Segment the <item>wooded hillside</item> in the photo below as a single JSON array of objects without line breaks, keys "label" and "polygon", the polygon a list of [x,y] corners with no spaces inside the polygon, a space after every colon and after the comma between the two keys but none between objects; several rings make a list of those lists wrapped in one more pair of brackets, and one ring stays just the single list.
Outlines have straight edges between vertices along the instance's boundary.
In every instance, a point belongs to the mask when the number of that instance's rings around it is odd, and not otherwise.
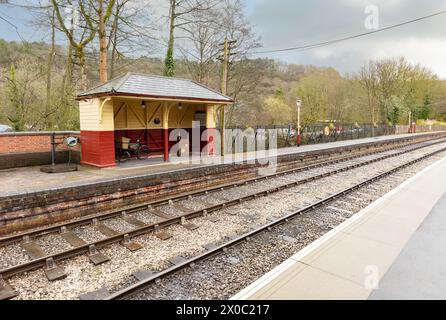
[{"label": "wooded hillside", "polygon": [[[295,98],[300,97],[303,101],[303,119],[305,124],[321,121],[365,123],[407,124],[409,111],[416,119],[429,119],[446,120],[446,84],[422,66],[409,64],[404,58],[395,57],[380,61],[371,61],[355,74],[342,75],[334,69],[289,64],[269,59],[254,59],[253,54],[261,45],[261,39],[253,30],[243,13],[243,0],[166,0],[168,10],[163,17],[156,19],[148,7],[140,7],[137,2],[130,0],[65,0],[30,8],[34,14],[36,26],[49,35],[50,43],[17,43],[0,40],[0,123],[10,125],[16,130],[79,130],[77,103],[74,99],[76,93],[129,71],[194,79],[217,90],[221,87],[222,44],[226,39],[235,41],[229,56],[228,94],[236,100],[236,104],[227,110],[228,126],[283,125],[296,122]],[[168,30],[164,44],[162,29]],[[161,28],[153,21],[159,21],[165,28]]]}]

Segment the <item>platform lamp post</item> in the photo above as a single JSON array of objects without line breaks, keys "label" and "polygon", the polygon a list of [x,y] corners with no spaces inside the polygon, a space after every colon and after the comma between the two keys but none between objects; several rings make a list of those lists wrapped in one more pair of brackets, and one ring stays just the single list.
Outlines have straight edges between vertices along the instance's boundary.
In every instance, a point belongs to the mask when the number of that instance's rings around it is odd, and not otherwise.
[{"label": "platform lamp post", "polygon": [[296,98],[296,104],[298,113],[297,130],[297,147],[300,147],[301,141],[301,128],[300,119],[302,103],[302,100],[298,98],[297,100]]}]

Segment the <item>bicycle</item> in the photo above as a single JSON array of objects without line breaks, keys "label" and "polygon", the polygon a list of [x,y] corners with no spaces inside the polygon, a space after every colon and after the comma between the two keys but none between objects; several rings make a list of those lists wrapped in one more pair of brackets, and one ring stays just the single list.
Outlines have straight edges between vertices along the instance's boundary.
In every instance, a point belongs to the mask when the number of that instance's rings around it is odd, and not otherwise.
[{"label": "bicycle", "polygon": [[138,138],[135,143],[130,143],[130,139],[126,138],[121,138],[121,141],[117,141],[118,162],[120,163],[123,160],[128,160],[132,159],[136,157],[139,160],[143,160],[148,158],[150,151],[147,145],[142,144]]}]

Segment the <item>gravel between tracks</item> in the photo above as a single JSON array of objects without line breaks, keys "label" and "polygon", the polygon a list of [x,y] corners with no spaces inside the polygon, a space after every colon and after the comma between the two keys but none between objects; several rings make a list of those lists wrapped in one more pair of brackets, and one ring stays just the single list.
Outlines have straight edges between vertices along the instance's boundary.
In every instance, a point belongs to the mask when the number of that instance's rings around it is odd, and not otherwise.
[{"label": "gravel between tracks", "polygon": [[[131,298],[135,300],[168,299],[202,300],[215,299],[227,299],[257,279],[277,266],[295,253],[313,242],[349,217],[348,215],[342,218],[332,214],[330,210],[322,209],[296,218],[285,224],[276,227],[270,232],[261,233],[250,241],[231,248],[226,252],[199,263],[193,268],[188,268],[164,278],[154,286],[150,286]],[[404,170],[391,177],[379,181],[380,193],[369,194],[369,201],[373,201],[390,191],[408,178],[428,165],[445,156],[444,154],[422,162]],[[367,205],[363,200],[355,209],[356,213]],[[361,196],[353,194],[352,196]]]},{"label": "gravel between tracks", "polygon": [[[171,239],[163,241],[151,234],[140,236],[133,240],[143,245],[143,249],[133,253],[119,245],[113,245],[101,251],[112,260],[100,266],[91,265],[87,256],[82,256],[59,263],[67,270],[68,278],[55,282],[47,281],[42,270],[32,272],[11,278],[10,283],[20,294],[18,299],[76,299],[80,294],[92,291],[103,287],[114,288],[133,281],[131,273],[143,269],[160,270],[166,267],[169,259],[178,256],[189,257],[203,251],[206,244],[222,242],[226,236],[239,235],[246,232],[250,226],[263,224],[288,212],[365,179],[378,172],[394,167],[400,162],[408,161],[444,145],[444,144],[369,165],[366,170],[360,168],[316,181],[262,198],[222,210],[214,215],[220,217],[220,221],[213,223],[204,218],[194,219],[193,223],[201,228],[191,231],[179,225],[169,227],[165,231],[173,235]],[[251,249],[252,255],[237,257],[238,253],[232,253],[232,249],[226,254],[214,258],[216,266],[205,272],[197,271],[200,280],[198,285],[195,275],[186,281],[165,285],[171,289],[165,291],[163,286],[157,286],[157,292],[147,292],[140,297],[145,299],[160,298],[198,298],[203,299],[228,297],[290,256],[294,252],[310,243],[347,218],[345,213],[330,214],[330,210],[317,215],[301,217],[300,223],[293,222],[298,233],[290,233],[284,225],[283,233],[274,240]],[[91,227],[78,227],[74,232],[87,241],[96,241],[104,237]],[[403,181],[394,178],[387,186],[379,186],[380,193],[374,191],[372,196],[380,196]],[[8,256],[18,260],[26,258],[22,251],[1,253],[7,248],[0,249],[0,257]],[[408,169],[411,175],[440,157],[436,156]],[[209,194],[199,198],[210,203],[220,202],[214,194]],[[143,212],[134,215],[144,222],[148,215]],[[371,200],[363,200],[360,205],[367,205]],[[232,281],[220,279],[220,273]],[[188,297],[183,296],[182,290],[187,290]],[[113,224],[114,229],[124,227]],[[231,189],[235,197],[237,189]],[[231,271],[221,273],[223,268]],[[118,224],[122,219],[116,219]]]},{"label": "gravel between tracks", "polygon": [[30,259],[23,248],[19,245],[18,244],[14,244],[6,247],[0,247],[0,268],[4,269],[13,266],[18,263],[25,263],[29,261]]}]

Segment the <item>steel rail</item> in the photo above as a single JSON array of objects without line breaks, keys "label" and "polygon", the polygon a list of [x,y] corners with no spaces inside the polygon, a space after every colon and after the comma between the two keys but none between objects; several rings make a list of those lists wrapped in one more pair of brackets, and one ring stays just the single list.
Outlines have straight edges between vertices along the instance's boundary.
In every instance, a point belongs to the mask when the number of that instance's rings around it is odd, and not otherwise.
[{"label": "steel rail", "polygon": [[145,289],[146,286],[168,275],[172,274],[188,267],[194,267],[198,262],[211,257],[219,253],[244,241],[248,241],[254,236],[267,230],[269,231],[274,227],[290,220],[298,216],[312,211],[353,192],[361,188],[414,164],[438,154],[442,152],[446,151],[446,147],[411,161],[405,163],[394,168],[334,194],[289,214],[261,227],[225,243],[211,250],[202,253],[179,264],[166,269],[146,279],[137,282],[125,288],[115,292],[102,300],[113,300],[122,299]]},{"label": "steel rail", "polygon": [[303,179],[284,184],[270,189],[258,192],[232,200],[221,203],[202,209],[180,215],[157,223],[137,228],[130,231],[112,236],[77,247],[66,250],[58,253],[52,254],[20,264],[1,270],[0,275],[5,279],[9,278],[15,275],[45,267],[47,261],[51,259],[56,262],[64,260],[84,254],[89,252],[93,245],[96,250],[118,243],[122,243],[126,240],[152,232],[155,232],[173,225],[181,224],[190,219],[206,216],[210,213],[230,207],[250,200],[254,200],[263,196],[267,196],[273,193],[279,192],[291,187],[295,187],[301,185],[343,172],[371,164],[434,145],[444,143],[443,140],[423,146],[419,146],[411,149],[369,160],[355,164]]},{"label": "steel rail", "polygon": [[384,148],[378,151],[372,151],[332,160],[322,162],[306,166],[283,171],[269,175],[247,179],[241,181],[224,184],[214,187],[193,192],[177,195],[173,197],[165,198],[136,205],[105,213],[100,213],[86,216],[86,217],[67,222],[59,223],[46,227],[18,233],[4,237],[0,237],[0,246],[5,246],[12,243],[19,242],[25,237],[32,237],[41,236],[52,233],[57,233],[64,227],[68,229],[72,229],[76,227],[92,224],[93,219],[100,221],[106,220],[121,216],[123,214],[129,214],[144,210],[150,206],[154,208],[166,205],[172,202],[177,202],[204,195],[221,191],[242,185],[250,184],[266,180],[272,178],[276,178],[300,172],[307,171],[330,165],[349,161],[363,157],[412,146],[420,144],[422,148],[441,142],[430,143],[433,141],[444,140],[444,136],[435,139],[413,143],[410,143]]},{"label": "steel rail", "polygon": [[[348,146],[328,148],[326,153],[318,154],[310,154],[309,156],[287,162],[288,163],[295,163],[312,162],[313,158],[317,160],[323,156],[333,157],[339,153],[341,155],[347,153],[351,153],[365,149],[369,149],[374,148],[378,150],[384,146],[393,145],[398,145],[402,146],[407,145],[412,145],[424,142],[437,140],[445,137],[446,131],[439,131],[426,134],[408,137],[404,137],[396,139],[364,143]],[[120,215],[114,211],[109,211],[111,212],[97,214],[97,216],[89,215],[92,219],[96,218],[100,220],[108,219],[105,215],[110,214],[110,217]],[[41,228],[33,229],[32,234],[22,233],[24,235],[28,235],[31,237],[37,234],[43,234],[58,231],[54,230],[47,232],[46,230],[48,227]],[[140,204],[119,209],[121,211],[129,210],[130,213],[135,211],[139,208],[149,204],[149,202],[144,202]],[[65,225],[62,223],[55,223],[53,229],[57,229]],[[144,190],[136,194],[141,195],[149,193],[150,191]],[[121,197],[124,199],[130,197],[129,195]],[[187,195],[190,193],[183,193],[178,195],[179,196],[186,194]],[[237,162],[234,164],[240,164],[244,162]],[[162,198],[166,200],[171,200],[167,198]],[[81,221],[79,225],[83,225]],[[394,147],[398,149],[398,146]],[[90,220],[87,217],[86,220]],[[89,224],[88,222],[83,224]],[[20,232],[16,234],[22,234]],[[0,241],[0,247],[2,244]],[[100,217],[104,216],[104,218]]]}]

